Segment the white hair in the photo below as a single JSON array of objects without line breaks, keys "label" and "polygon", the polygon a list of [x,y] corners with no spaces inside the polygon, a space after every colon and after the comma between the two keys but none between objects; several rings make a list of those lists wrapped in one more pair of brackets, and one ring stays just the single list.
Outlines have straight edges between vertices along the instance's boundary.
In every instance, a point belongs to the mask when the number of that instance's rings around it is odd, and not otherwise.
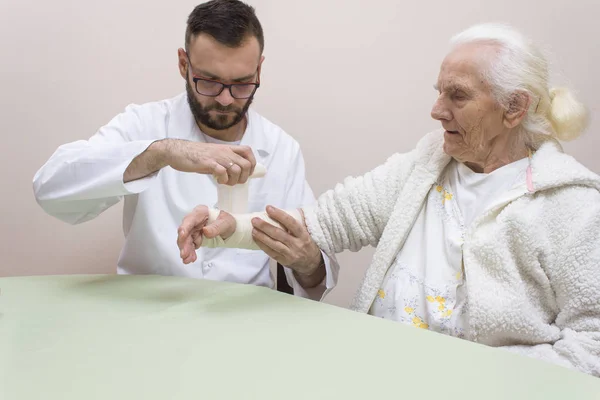
[{"label": "white hair", "polygon": [[537,134],[549,135],[564,141],[572,140],[580,136],[587,126],[589,119],[588,109],[566,88],[549,88],[549,73],[548,62],[538,47],[511,26],[503,24],[488,23],[473,26],[454,36],[450,42],[452,49],[462,44],[479,43],[498,45],[499,51],[496,58],[488,63],[488,68],[481,73],[491,86],[493,95],[502,106],[508,108],[516,93],[523,91],[529,95],[531,100],[529,109],[521,125],[525,132],[533,136]]}]

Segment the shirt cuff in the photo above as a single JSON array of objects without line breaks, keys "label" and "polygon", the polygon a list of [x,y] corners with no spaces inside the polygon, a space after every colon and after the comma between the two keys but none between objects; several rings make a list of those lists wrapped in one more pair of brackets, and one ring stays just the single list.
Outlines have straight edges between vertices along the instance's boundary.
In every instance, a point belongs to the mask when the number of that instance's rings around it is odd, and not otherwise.
[{"label": "shirt cuff", "polygon": [[339,265],[335,257],[328,257],[321,249],[321,253],[325,264],[326,274],[323,280],[316,286],[312,288],[306,288],[302,287],[295,277],[292,270],[284,265],[284,269],[288,282],[293,289],[294,295],[313,300],[320,301],[337,285],[339,270]]},{"label": "shirt cuff", "polygon": [[153,139],[148,141],[141,141],[135,142],[135,146],[132,146],[126,150],[125,160],[119,167],[114,169],[116,175],[114,178],[116,183],[118,181],[121,187],[120,192],[124,195],[139,194],[149,188],[158,175],[160,170],[150,174],[145,177],[141,178],[125,183],[123,180],[123,175],[130,164],[136,157],[144,152],[149,146],[155,142]]}]

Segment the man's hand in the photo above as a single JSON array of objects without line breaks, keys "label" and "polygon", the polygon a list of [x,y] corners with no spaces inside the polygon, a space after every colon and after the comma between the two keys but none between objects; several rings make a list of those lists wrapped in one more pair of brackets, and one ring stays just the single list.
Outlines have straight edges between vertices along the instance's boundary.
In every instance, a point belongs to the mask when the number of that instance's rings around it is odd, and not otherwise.
[{"label": "man's hand", "polygon": [[316,286],[321,282],[325,275],[324,261],[320,249],[310,236],[306,227],[284,211],[268,206],[267,211],[268,216],[278,222],[285,230],[274,226],[259,218],[253,218],[252,223],[254,228],[252,234],[254,241],[268,255],[282,265],[291,268],[294,272],[296,277],[303,287],[308,288]]},{"label": "man's hand", "polygon": [[252,151],[249,146],[235,146],[194,142],[181,140],[170,140],[165,143],[165,151],[167,164],[176,170],[184,172],[193,172],[203,174],[212,174],[220,184],[226,184],[231,186],[241,183],[246,183],[249,177],[253,172],[256,164],[256,160]]},{"label": "man's hand", "polygon": [[174,169],[179,171],[213,175],[220,184],[234,185],[246,183],[249,177],[254,171],[256,160],[250,147],[203,143],[176,139],[164,139],[153,143],[132,161],[124,173],[123,180],[127,182],[142,178],[155,172],[166,166],[170,166]]},{"label": "man's hand", "polygon": [[236,226],[236,222],[232,215],[222,210],[215,221],[208,225],[209,215],[208,207],[204,206],[197,206],[192,212],[184,217],[182,223],[178,229],[178,235],[177,244],[180,250],[180,256],[185,265],[197,261],[197,256],[195,250],[201,246],[203,235],[209,238],[220,236],[224,239],[228,238],[235,232]]}]

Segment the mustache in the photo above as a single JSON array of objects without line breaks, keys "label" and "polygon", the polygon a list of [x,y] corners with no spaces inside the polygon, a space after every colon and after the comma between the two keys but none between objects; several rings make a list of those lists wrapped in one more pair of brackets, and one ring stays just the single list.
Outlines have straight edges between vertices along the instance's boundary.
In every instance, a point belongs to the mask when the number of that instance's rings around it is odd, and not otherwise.
[{"label": "mustache", "polygon": [[223,106],[219,104],[217,104],[206,107],[206,111],[210,111],[213,110],[223,112],[240,112],[240,109],[236,107],[228,106]]}]

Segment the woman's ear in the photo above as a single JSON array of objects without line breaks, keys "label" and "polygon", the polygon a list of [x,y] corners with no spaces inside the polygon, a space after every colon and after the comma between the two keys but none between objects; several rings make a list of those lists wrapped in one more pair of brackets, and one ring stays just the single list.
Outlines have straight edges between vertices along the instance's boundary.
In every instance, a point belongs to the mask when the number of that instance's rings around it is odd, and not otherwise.
[{"label": "woman's ear", "polygon": [[519,90],[511,95],[508,106],[504,114],[503,123],[508,128],[513,128],[519,125],[526,116],[531,103],[531,97],[529,93],[523,90]]}]

